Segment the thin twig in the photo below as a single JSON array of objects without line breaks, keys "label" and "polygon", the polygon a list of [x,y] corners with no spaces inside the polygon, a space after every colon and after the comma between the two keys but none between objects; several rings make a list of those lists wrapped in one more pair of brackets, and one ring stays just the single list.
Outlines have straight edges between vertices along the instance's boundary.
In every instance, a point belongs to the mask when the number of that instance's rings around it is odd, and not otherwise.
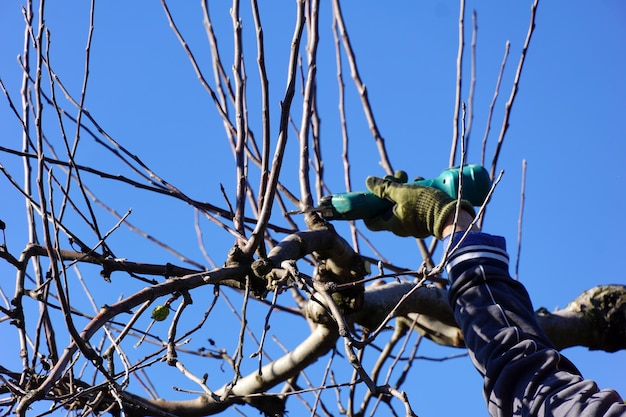
[{"label": "thin twig", "polygon": [[[29,93],[30,60],[31,44],[34,39],[32,35],[33,23],[33,2],[29,0],[23,10],[25,23],[23,56],[20,62],[24,69],[22,79],[21,93],[22,103],[22,116],[17,118],[21,119],[23,131],[22,138],[22,148],[24,152],[30,152],[30,125],[31,105],[28,97]],[[24,383],[28,368],[28,347],[26,331],[26,326],[22,302],[24,291],[25,266],[24,269],[20,269],[16,279],[15,294],[12,301],[17,315],[23,319],[17,321],[17,325],[23,371],[20,380],[20,386]],[[35,209],[32,200],[26,198],[26,217],[28,228],[28,238],[30,243],[38,243],[34,213]],[[32,167],[28,158],[23,158],[24,176],[24,192],[31,197],[33,178]],[[36,263],[36,269],[39,277],[41,273],[40,264]]]},{"label": "thin twig", "polygon": [[469,145],[470,135],[473,123],[474,113],[474,100],[477,77],[476,76],[476,61],[477,57],[476,50],[478,30],[477,19],[477,14],[475,10],[472,11],[472,21],[473,25],[471,47],[471,76],[468,100],[467,122],[465,132],[466,149]]},{"label": "thin twig", "polygon": [[522,162],[522,176],[520,196],[520,208],[518,220],[517,248],[516,254],[516,258],[514,279],[518,281],[519,275],[519,268],[521,251],[522,241],[522,229],[525,200],[526,175],[527,165],[527,161],[524,159]]},{"label": "thin twig", "polygon": [[234,363],[234,377],[232,382],[232,386],[236,385],[241,375],[240,368],[241,370],[241,363],[243,359],[244,338],[248,324],[247,313],[250,290],[250,278],[247,276],[245,280],[246,284],[241,310],[241,324],[237,346],[235,353],[232,358],[232,362]]},{"label": "thin twig", "polygon": [[458,46],[456,66],[456,79],[455,102],[453,117],[453,129],[451,151],[449,161],[449,166],[451,167],[455,165],[457,145],[459,137],[459,120],[461,108],[462,69],[464,45],[464,24],[465,0],[460,0],[458,31]]},{"label": "thin twig", "polygon": [[339,31],[351,71],[351,75],[361,98],[362,105],[369,127],[377,146],[380,158],[380,163],[388,175],[392,175],[394,172],[387,153],[384,140],[377,126],[369,99],[366,87],[360,77],[354,52],[351,45],[350,39],[348,35],[340,5],[339,0],[333,0],[333,16],[338,25]]},{"label": "thin twig", "polygon": [[[452,228],[453,231],[456,230],[461,208],[461,202],[463,191],[463,180],[464,176],[462,174],[463,167],[465,163],[466,152],[465,145],[465,132],[466,110],[466,106],[463,102],[462,107],[463,116],[462,114],[461,147],[461,163],[458,169],[459,174],[458,177],[458,186],[456,199],[457,201],[454,213]],[[452,239],[450,239],[446,248],[445,249],[442,259],[448,259],[450,248],[452,243]],[[443,263],[440,263],[439,268],[434,268],[432,272],[438,274]],[[482,203],[486,206],[487,199]]]},{"label": "thin twig", "polygon": [[176,359],[175,364],[176,368],[186,377],[200,386],[204,393],[208,395],[213,398],[217,399],[217,397],[206,384],[207,378],[207,374],[201,378],[195,375],[190,371],[186,368],[182,362]]},{"label": "thin twig", "polygon": [[[332,26],[335,54],[335,59],[337,71],[338,97],[338,109],[341,127],[342,141],[342,155],[345,190],[348,192],[352,191],[350,170],[351,166],[349,156],[349,143],[350,145],[345,108],[345,85],[343,77],[343,71],[342,58],[338,30],[337,16],[333,13],[333,22]],[[354,221],[350,221],[350,230],[353,246],[356,252],[360,252],[358,235],[358,230]]]},{"label": "thin twig", "polygon": [[259,348],[249,356],[252,358],[259,356],[259,365],[258,370],[260,377],[262,374],[262,355],[261,355],[267,334],[270,327],[269,321],[273,310],[276,305],[278,295],[281,291],[275,290],[273,294],[272,300],[269,308],[265,318],[265,322],[259,346]]},{"label": "thin twig", "polygon": [[493,157],[490,172],[491,178],[494,178],[499,157],[504,138],[509,126],[509,120],[512,109],[518,90],[522,72],[526,56],[535,27],[535,18],[539,0],[535,0],[531,6],[530,23],[525,42],[523,46],[509,99],[506,104],[501,130]]},{"label": "thin twig", "polygon": [[257,0],[251,0],[253,15],[257,36],[257,61],[259,70],[261,89],[262,113],[262,135],[261,172],[258,197],[258,206],[263,207],[269,174],[270,144],[270,137],[271,133],[270,126],[269,89],[269,82],[265,65],[265,55],[263,29],[261,23]]},{"label": "thin twig", "polygon": [[317,47],[319,39],[318,30],[318,24],[319,0],[312,0],[310,11],[310,21],[308,22],[309,32],[309,40],[307,44],[307,58],[308,64],[304,92],[301,122],[299,132],[300,151],[299,162],[299,174],[301,201],[301,209],[307,209],[313,206],[309,174],[309,134],[315,89],[317,62]]},{"label": "thin twig", "polygon": [[482,142],[481,161],[481,165],[484,166],[485,162],[486,151],[487,141],[491,127],[491,122],[495,106],[499,93],[501,83],[506,63],[508,58],[510,47],[510,43],[508,40],[505,45],[505,50],[496,82],[494,93],[492,100],[489,107],[486,124],[485,131]]},{"label": "thin twig", "polygon": [[[176,338],[177,328],[179,322],[186,307],[193,303],[191,297],[187,291],[182,291],[182,301],[176,310],[173,318],[170,324],[168,331],[167,350],[166,361],[168,365],[172,366],[177,364],[176,342]],[[164,307],[169,308],[169,306],[167,305]]]},{"label": "thin twig", "polygon": [[[393,333],[380,353],[370,372],[372,380],[377,381],[380,372],[385,362],[391,355],[396,345],[406,334],[408,329],[403,320],[396,320],[396,321]],[[361,404],[359,414],[363,414],[369,403],[373,395],[374,394],[368,390],[365,394]]]},{"label": "thin twig", "polygon": [[245,232],[243,223],[243,219],[245,211],[245,196],[247,192],[247,162],[245,156],[245,151],[247,136],[246,134],[247,130],[246,114],[244,106],[245,90],[245,75],[243,63],[242,32],[242,23],[239,13],[239,0],[234,0],[230,10],[232,21],[234,37],[234,54],[233,73],[235,85],[235,120],[236,134],[235,157],[236,179],[236,203],[233,221],[236,231],[243,236]]},{"label": "thin twig", "polygon": [[[203,0],[201,4],[204,16],[204,25],[211,51],[215,86],[221,107],[230,121],[229,109],[223,85],[228,91],[231,104],[234,100],[234,93],[229,79],[223,67],[216,36],[213,27],[209,12],[208,0]],[[234,148],[235,141],[234,137],[235,133],[230,127],[230,122],[223,121],[226,135],[232,146]]]},{"label": "thin twig", "polygon": [[304,15],[304,0],[297,0],[297,19],[292,40],[287,79],[287,86],[284,98],[281,104],[281,111],[278,140],[271,167],[270,174],[266,190],[264,192],[265,197],[255,229],[243,250],[244,254],[252,254],[259,244],[264,234],[271,215],[273,201],[275,196],[288,136],[289,115],[292,102],[295,92],[295,80],[297,65],[297,59],[303,30],[305,22]]},{"label": "thin twig", "polygon": [[226,110],[226,106],[223,106],[214,90],[210,87],[199,66],[195,58],[195,57],[174,21],[165,0],[161,0],[161,3],[171,28],[184,49],[201,84],[211,97],[225,125],[233,134],[237,130],[230,120]]},{"label": "thin twig", "polygon": [[[65,135],[63,135],[64,142],[70,163],[70,175],[68,175],[65,188],[67,192],[64,197],[64,200],[69,194],[72,174],[72,168],[81,135],[80,135],[82,120],[85,104],[89,75],[91,51],[91,47],[94,29],[95,4],[95,0],[92,0],[90,4],[89,25],[86,48],[85,49],[85,65],[80,97],[78,104],[78,114],[76,118],[76,128],[74,142],[71,150],[69,144]],[[78,185],[93,223],[93,231],[100,240],[103,240],[98,227],[97,218],[92,208],[91,203],[84,190],[80,172],[76,171],[76,178]],[[65,206],[65,199],[58,216],[62,220]],[[51,76],[51,94],[54,94],[54,85],[53,83],[54,77]],[[57,111],[57,116],[62,127],[62,118],[61,113]],[[46,61],[50,62],[49,54]],[[49,42],[50,35],[47,37]]]}]

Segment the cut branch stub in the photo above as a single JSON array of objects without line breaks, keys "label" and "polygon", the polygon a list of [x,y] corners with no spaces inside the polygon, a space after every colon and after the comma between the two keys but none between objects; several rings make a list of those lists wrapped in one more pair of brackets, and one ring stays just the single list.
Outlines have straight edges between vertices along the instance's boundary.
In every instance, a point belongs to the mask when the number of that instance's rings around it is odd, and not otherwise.
[{"label": "cut branch stub", "polygon": [[591,321],[591,329],[599,333],[593,340],[598,340],[598,345],[594,344],[589,347],[593,350],[602,349],[610,352],[614,352],[626,348],[626,286],[622,285],[609,285],[605,286],[599,286],[585,292],[574,301],[582,300],[586,300],[595,307],[586,315],[587,319]]},{"label": "cut branch stub", "polygon": [[[269,289],[273,286],[272,281],[277,277],[273,270],[280,267],[283,261],[300,259],[312,253],[318,262],[316,270],[316,279],[323,283],[329,291],[333,293],[333,297],[339,306],[346,309],[345,313],[352,312],[359,309],[363,302],[364,285],[359,281],[369,273],[367,262],[353,250],[351,246],[340,236],[336,232],[332,226],[325,222],[306,222],[315,230],[302,231],[289,235],[279,242],[270,252],[267,257],[254,261],[251,267],[257,277],[265,279]],[[334,284],[345,284],[354,282],[354,285],[344,290],[333,292]]]},{"label": "cut branch stub", "polygon": [[[224,266],[246,266],[250,265],[251,259],[243,252],[239,246],[236,245],[230,249]],[[250,279],[250,288],[254,296],[258,298],[264,298],[267,294],[266,286],[264,280],[260,280],[258,275],[254,274],[246,274]],[[245,276],[241,280],[237,280],[237,285],[230,285],[241,290],[245,289]]]},{"label": "cut branch stub", "polygon": [[611,352],[626,349],[626,285],[601,285],[585,291],[563,309],[552,313],[542,310],[538,312],[538,320],[540,325],[559,349],[572,346],[585,346],[592,350],[600,350]]}]

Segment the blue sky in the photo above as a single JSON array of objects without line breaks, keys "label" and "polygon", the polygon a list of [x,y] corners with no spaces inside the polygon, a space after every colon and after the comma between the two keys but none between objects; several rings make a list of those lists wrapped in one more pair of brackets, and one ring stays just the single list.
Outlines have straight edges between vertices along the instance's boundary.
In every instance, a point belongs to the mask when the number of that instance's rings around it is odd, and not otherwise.
[{"label": "blue sky", "polygon": [[[573,1],[566,4],[544,1],[539,6],[534,33],[498,166],[506,173],[488,209],[484,230],[506,236],[512,256],[516,248],[522,161],[527,160],[526,196],[519,278],[528,289],[535,307],[561,308],[585,290],[599,284],[626,283],[620,262],[626,252],[626,226],[619,216],[626,211],[624,160],[626,141],[623,125],[626,57],[626,7],[620,0]],[[158,2],[147,3],[114,1],[97,3],[86,107],[106,131],[170,182],[194,198],[224,206],[220,182],[234,199],[235,170],[223,126],[208,95],[201,87]],[[394,168],[407,170],[410,176],[435,177],[448,163],[452,131],[458,38],[458,5],[441,1],[345,2],[343,12],[361,74]],[[507,40],[512,43],[486,149],[490,162],[528,26],[531,1],[469,1],[466,6],[466,48],[462,100],[468,100],[472,10],[478,15],[477,78],[468,160],[478,162],[487,114]],[[466,357],[442,363],[419,361],[405,387],[419,415],[487,415],[481,395],[482,383]],[[208,264],[198,247],[191,211],[172,201],[90,176],[89,183],[120,214],[132,207],[131,222],[200,263]],[[329,4],[322,5],[318,65],[318,105],[322,119],[326,183],[335,192],[343,191],[340,126],[337,111],[337,82]],[[89,12],[86,1],[48,5],[46,23],[51,31],[51,63],[72,94],[79,96],[83,75]],[[262,9],[270,82],[273,137],[275,141],[293,24],[294,3],[287,2],[279,7]],[[366,175],[385,175],[344,60],[353,186],[361,189]],[[19,104],[20,71],[15,58],[22,50],[23,24],[19,1],[4,1],[0,7],[0,75],[14,101]],[[586,376],[626,394],[626,353],[609,354],[576,348],[565,351]],[[209,81],[214,82],[199,4],[183,2],[169,7]],[[9,197],[0,204],[0,216],[9,226],[6,243],[17,253],[24,246],[22,203],[5,179],[0,178],[0,191]],[[109,242],[123,257],[146,262],[180,262],[132,233],[113,234]],[[400,265],[417,268],[420,259],[414,242],[383,233],[368,233],[368,237]],[[246,38],[246,62],[250,124],[260,137],[259,91],[253,38]],[[228,71],[232,60],[231,23],[227,4],[211,3],[211,13]],[[132,175],[86,137],[78,149],[81,163],[117,173]],[[231,237],[204,221],[206,244],[218,265],[233,241]],[[20,129],[4,102],[0,108],[0,144],[20,148]],[[292,131],[282,179],[295,190],[297,140]],[[0,153],[0,162],[18,179],[22,163],[15,157]],[[438,357],[458,352],[424,343],[419,352]],[[248,4],[241,6],[245,36],[254,35]],[[115,292],[133,293],[133,285],[114,280]],[[116,220],[103,214],[103,228],[112,227]],[[2,323],[0,333],[13,337],[14,331]],[[292,114],[299,125],[300,106],[295,104]],[[346,225],[337,225],[349,237]],[[46,122],[55,123],[51,111]],[[12,277],[3,264],[0,271]],[[11,295],[11,284],[2,289]],[[103,295],[112,289],[103,284]]]}]

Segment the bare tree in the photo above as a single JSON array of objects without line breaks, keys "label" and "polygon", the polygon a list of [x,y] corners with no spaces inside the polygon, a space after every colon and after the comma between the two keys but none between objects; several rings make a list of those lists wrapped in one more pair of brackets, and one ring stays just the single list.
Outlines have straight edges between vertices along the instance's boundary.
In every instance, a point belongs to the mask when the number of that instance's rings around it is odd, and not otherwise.
[{"label": "bare tree", "polygon": [[[435,242],[418,242],[424,261],[416,271],[388,259],[353,221],[345,236],[312,209],[322,195],[329,193],[321,148],[331,139],[322,134],[318,102],[317,69],[329,67],[336,69],[345,189],[350,190],[352,165],[344,101],[345,88],[355,88],[383,169],[392,175],[393,168],[362,78],[339,0],[321,6],[318,0],[297,0],[283,85],[271,84],[267,73],[263,15],[255,0],[244,10],[237,0],[230,5],[233,63],[224,58],[213,20],[225,21],[227,15],[211,16],[207,0],[201,6],[211,61],[193,51],[165,0],[161,2],[164,15],[224,127],[223,137],[232,151],[234,181],[222,190],[222,197],[208,202],[182,191],[187,185],[172,183],[138,153],[125,146],[124,134],[113,134],[86,108],[97,6],[91,1],[80,93],[68,87],[63,74],[55,71],[53,34],[46,25],[47,4],[28,1],[24,9],[24,49],[19,58],[22,86],[1,84],[5,102],[21,132],[21,142],[12,137],[2,140],[2,165],[3,199],[11,197],[11,207],[22,206],[26,246],[16,248],[6,243],[17,225],[1,222],[5,240],[0,249],[3,267],[0,325],[3,337],[18,339],[20,356],[0,366],[0,411],[24,416],[30,408],[44,415],[51,410],[91,414],[184,416],[216,414],[244,403],[272,416],[283,415],[296,401],[313,416],[343,413],[355,417],[382,407],[414,415],[412,403],[402,388],[424,337],[444,346],[463,347],[463,337],[448,306],[444,281],[439,274],[444,256]],[[582,346],[611,352],[625,348],[626,287],[603,286],[590,289],[560,311],[537,310],[539,322],[557,347]],[[194,216],[199,250],[206,254],[203,262],[194,261],[177,250],[178,243],[161,241],[134,224],[130,210],[121,214],[107,202],[112,192],[129,188],[151,200]],[[460,2],[458,69],[450,164],[464,164],[474,97],[462,100],[465,8]],[[519,58],[490,167],[493,180],[498,182],[497,164],[534,28],[537,0],[531,7],[526,42]],[[177,260],[152,263],[134,258],[125,241]],[[336,62],[320,61],[317,50],[321,30],[334,39]],[[227,250],[209,254],[204,246],[208,235],[217,236]],[[328,7],[333,21],[320,26],[320,7]],[[484,161],[491,120],[491,111],[482,145]],[[254,82],[259,101],[252,104],[247,97]],[[213,339],[227,328],[232,340]],[[502,70],[494,94],[494,103],[500,92]],[[370,265],[378,265],[379,274],[372,274]],[[106,191],[97,184],[114,184]],[[178,386],[177,393],[162,387]],[[376,255],[367,257],[362,246]]]}]

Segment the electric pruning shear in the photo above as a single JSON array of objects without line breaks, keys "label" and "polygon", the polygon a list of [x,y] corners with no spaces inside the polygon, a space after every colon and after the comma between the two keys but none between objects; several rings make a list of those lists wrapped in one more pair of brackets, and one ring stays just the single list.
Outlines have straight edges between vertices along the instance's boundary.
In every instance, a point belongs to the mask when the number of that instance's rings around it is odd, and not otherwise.
[{"label": "electric pruning shear", "polygon": [[[328,195],[322,197],[318,206],[307,210],[289,212],[289,214],[298,214],[308,212],[318,212],[325,220],[355,220],[372,218],[392,207],[394,202],[378,197],[370,191],[363,191],[359,192],[350,192]],[[439,189],[455,199],[458,197],[459,185],[462,185],[461,198],[466,200],[475,206],[482,206],[491,188],[492,184],[489,174],[483,166],[475,164],[468,164],[461,167],[455,167],[446,169],[437,177],[433,179],[422,179],[409,183]]]}]

